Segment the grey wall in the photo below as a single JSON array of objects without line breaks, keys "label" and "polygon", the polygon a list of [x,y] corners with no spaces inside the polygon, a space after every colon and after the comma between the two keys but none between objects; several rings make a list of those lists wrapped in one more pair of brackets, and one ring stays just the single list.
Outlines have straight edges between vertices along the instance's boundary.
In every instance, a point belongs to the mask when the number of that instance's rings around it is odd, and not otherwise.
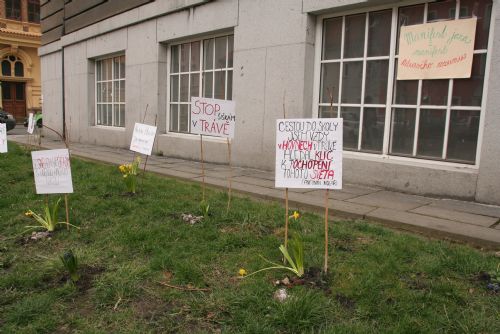
[{"label": "grey wall", "polygon": [[[218,32],[234,32],[234,48],[233,98],[236,102],[237,121],[235,138],[233,142],[233,161],[235,165],[272,170],[274,166],[275,119],[283,117],[283,98],[288,118],[312,117],[316,17],[315,13],[331,12],[342,9],[384,3],[388,1],[278,0],[230,0],[204,1],[170,1],[156,1],[112,17],[64,36],[58,41],[40,48],[43,67],[53,73],[42,72],[45,106],[51,105],[50,114],[46,118],[50,126],[61,127],[61,92],[56,83],[60,76],[61,47],[65,49],[66,113],[71,141],[128,147],[134,123],[142,120],[146,105],[149,105],[147,123],[153,123],[157,117],[159,132],[156,149],[167,155],[199,160],[199,137],[164,133],[167,101],[167,47],[172,42]],[[500,116],[496,108],[500,103],[499,98],[493,89],[499,86],[500,55],[499,42],[494,40],[490,81],[480,168],[461,168],[413,159],[406,160],[384,159],[378,156],[358,155],[347,152],[344,157],[344,182],[369,184],[410,193],[470,199],[500,204],[498,162],[500,158],[500,136],[495,129],[500,128]],[[94,126],[94,58],[124,52],[126,56],[126,129],[114,129]],[[226,164],[227,158],[225,140],[207,138],[204,142],[207,161]]]}]

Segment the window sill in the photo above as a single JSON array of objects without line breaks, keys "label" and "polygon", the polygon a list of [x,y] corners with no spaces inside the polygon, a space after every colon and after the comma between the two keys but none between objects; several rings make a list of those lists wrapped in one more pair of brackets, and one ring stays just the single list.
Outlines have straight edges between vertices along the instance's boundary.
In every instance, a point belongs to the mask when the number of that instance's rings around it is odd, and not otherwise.
[{"label": "window sill", "polygon": [[343,156],[346,158],[360,160],[383,163],[387,163],[405,166],[417,167],[434,169],[465,172],[474,174],[478,173],[478,165],[473,165],[450,162],[423,159],[388,155],[374,154],[366,153],[362,152],[344,151]]},{"label": "window sill", "polygon": [[124,132],[127,129],[124,127],[106,126],[102,125],[94,125],[93,128],[97,129],[101,129],[108,130]]},{"label": "window sill", "polygon": [[[161,137],[171,138],[186,139],[184,140],[199,141],[200,139],[200,135],[194,134],[180,133],[172,132],[168,132],[158,135]],[[203,139],[204,142],[225,143],[227,142],[226,138],[209,136],[204,136]]]}]

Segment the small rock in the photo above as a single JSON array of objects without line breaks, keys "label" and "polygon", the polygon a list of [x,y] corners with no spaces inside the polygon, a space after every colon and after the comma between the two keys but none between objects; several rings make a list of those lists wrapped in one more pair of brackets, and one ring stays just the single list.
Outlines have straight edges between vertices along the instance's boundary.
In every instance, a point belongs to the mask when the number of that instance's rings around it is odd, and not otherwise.
[{"label": "small rock", "polygon": [[284,302],[289,296],[286,289],[285,288],[281,288],[276,291],[275,292],[273,296],[274,299],[280,302]]},{"label": "small rock", "polygon": [[286,277],[280,282],[284,285],[289,285],[290,283],[290,281],[288,277]]},{"label": "small rock", "polygon": [[192,214],[183,214],[185,213],[181,214],[181,217],[183,221],[190,224],[191,225],[193,225],[201,221],[204,217],[202,216],[196,216]]},{"label": "small rock", "polygon": [[496,257],[500,258],[500,251],[497,251],[495,254]]},{"label": "small rock", "polygon": [[36,241],[41,239],[48,238],[50,239],[51,233],[47,231],[42,231],[44,232],[32,232],[31,237],[30,235],[29,239],[34,240]]}]

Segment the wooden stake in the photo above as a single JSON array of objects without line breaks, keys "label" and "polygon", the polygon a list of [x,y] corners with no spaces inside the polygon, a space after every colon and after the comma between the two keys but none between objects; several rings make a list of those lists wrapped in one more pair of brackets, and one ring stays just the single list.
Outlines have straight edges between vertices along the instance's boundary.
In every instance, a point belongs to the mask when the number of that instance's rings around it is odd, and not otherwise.
[{"label": "wooden stake", "polygon": [[[287,249],[288,237],[288,233],[289,217],[288,213],[289,213],[288,193],[289,188],[285,188],[285,239],[284,243],[285,249]],[[286,260],[283,261],[286,262]]]},{"label": "wooden stake", "polygon": [[329,189],[326,189],[325,194],[325,245],[324,264],[324,272],[326,275],[328,268],[328,219],[328,211],[329,207],[328,203]]},{"label": "wooden stake", "polygon": [[69,209],[68,196],[69,195],[65,194],[65,206],[66,216],[66,220],[67,230],[69,230]]},{"label": "wooden stake", "polygon": [[202,201],[205,201],[205,177],[204,162],[203,143],[203,135],[200,134],[200,142],[201,160],[202,179]]},{"label": "wooden stake", "polygon": [[229,212],[231,203],[231,199],[232,183],[232,174],[231,155],[231,145],[230,140],[229,138],[225,138],[227,139],[228,153],[229,172],[228,183],[228,195],[227,212]]}]

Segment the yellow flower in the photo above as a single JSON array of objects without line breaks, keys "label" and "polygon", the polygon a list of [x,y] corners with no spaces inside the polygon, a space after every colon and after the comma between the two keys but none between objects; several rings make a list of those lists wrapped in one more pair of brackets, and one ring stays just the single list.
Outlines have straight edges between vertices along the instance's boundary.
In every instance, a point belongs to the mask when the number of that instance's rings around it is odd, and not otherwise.
[{"label": "yellow flower", "polygon": [[299,219],[301,215],[300,214],[298,211],[294,211],[294,213],[289,217],[294,219],[296,220]]},{"label": "yellow flower", "polygon": [[124,165],[120,165],[119,168],[120,172],[124,173],[125,171],[125,166]]},{"label": "yellow flower", "polygon": [[241,268],[240,268],[238,272],[239,276],[243,276],[247,275],[247,271],[245,269]]},{"label": "yellow flower", "polygon": [[27,210],[29,211],[25,212],[25,216],[30,217],[34,216],[33,215],[33,212],[31,210]]}]

